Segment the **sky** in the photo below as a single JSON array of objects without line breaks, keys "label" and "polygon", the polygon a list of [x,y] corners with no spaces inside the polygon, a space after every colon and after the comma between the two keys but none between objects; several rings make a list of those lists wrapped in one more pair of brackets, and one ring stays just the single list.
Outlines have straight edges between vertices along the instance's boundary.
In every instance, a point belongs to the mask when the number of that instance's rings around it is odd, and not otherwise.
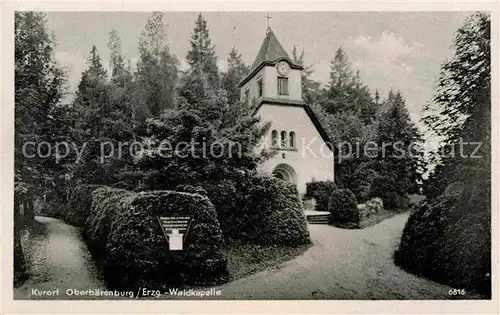
[{"label": "sky", "polygon": [[[345,50],[354,68],[360,71],[361,78],[373,93],[378,90],[384,99],[390,89],[401,91],[412,119],[418,123],[424,105],[431,100],[442,63],[453,56],[452,40],[455,32],[472,12],[203,12],[218,59],[219,68],[223,71],[227,68],[227,59],[232,46],[238,50],[247,64],[252,63],[264,39],[267,26],[266,14],[271,16],[269,23],[279,41],[291,56],[294,45],[304,52],[306,65],[312,65],[313,72],[312,77],[324,84],[328,83],[330,69],[329,64],[339,46]],[[54,32],[57,39],[56,58],[67,72],[71,92],[75,90],[82,72],[87,68],[86,60],[92,46],[96,45],[105,66],[109,65],[109,55],[107,44],[109,31],[116,28],[122,40],[124,56],[134,64],[138,56],[137,43],[150,12],[47,12],[47,27]],[[171,51],[178,57],[182,70],[188,67],[185,59],[189,46],[189,42],[198,12],[165,12],[164,21],[168,26],[168,39]]]}]

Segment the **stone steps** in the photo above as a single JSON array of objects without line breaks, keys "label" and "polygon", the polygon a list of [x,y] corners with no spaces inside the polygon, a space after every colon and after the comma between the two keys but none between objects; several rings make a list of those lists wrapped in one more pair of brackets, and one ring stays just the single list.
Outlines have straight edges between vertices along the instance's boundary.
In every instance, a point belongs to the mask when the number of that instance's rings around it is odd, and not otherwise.
[{"label": "stone steps", "polygon": [[328,224],[329,222],[330,213],[326,211],[318,211],[314,210],[316,205],[316,203],[314,199],[306,199],[308,200],[303,200],[304,208],[304,214],[306,217],[306,219],[309,224]]},{"label": "stone steps", "polygon": [[328,214],[319,214],[317,215],[311,214],[307,215],[306,214],[307,222],[310,224],[328,224],[330,215]]}]

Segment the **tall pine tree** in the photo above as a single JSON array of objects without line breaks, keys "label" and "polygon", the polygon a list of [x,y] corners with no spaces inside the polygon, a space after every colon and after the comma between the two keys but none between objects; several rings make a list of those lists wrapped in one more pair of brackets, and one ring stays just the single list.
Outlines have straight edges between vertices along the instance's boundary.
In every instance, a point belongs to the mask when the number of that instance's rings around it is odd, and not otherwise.
[{"label": "tall pine tree", "polygon": [[212,44],[209,33],[206,21],[200,12],[195,22],[195,27],[191,36],[190,44],[190,48],[187,55],[187,60],[193,72],[198,73],[204,73],[207,77],[208,84],[214,89],[219,89],[221,85],[217,63],[217,58],[215,54],[215,45]]},{"label": "tall pine tree", "polygon": [[39,198],[49,191],[58,188],[55,182],[59,174],[63,171],[53,158],[42,159],[40,155],[48,154],[47,150],[42,150],[38,155],[34,147],[24,145],[30,142],[37,144],[44,142],[53,143],[61,140],[65,130],[58,130],[62,117],[59,104],[64,92],[65,76],[54,57],[55,38],[47,31],[44,13],[28,12],[16,12],[14,21],[15,59],[14,67],[15,73],[15,118],[14,205],[14,283],[18,284],[27,278],[20,238],[20,211],[22,206],[28,222],[34,219],[34,199]]},{"label": "tall pine tree", "polygon": [[105,121],[112,109],[111,100],[111,92],[107,72],[101,62],[101,59],[96,47],[94,45],[91,50],[87,62],[89,67],[82,74],[73,104],[75,128],[78,132],[76,141],[81,149],[85,146],[84,154],[75,169],[75,176],[77,179],[87,183],[101,183],[102,176],[104,176],[99,160],[100,151],[99,148],[99,142],[108,136],[108,130]]},{"label": "tall pine tree", "polygon": [[[55,163],[54,159],[43,159],[37,154],[32,158],[27,158],[22,151],[23,145],[29,141],[37,143],[45,142],[52,143],[60,139],[62,130],[53,129],[62,118],[58,109],[59,103],[63,95],[65,86],[65,74],[54,59],[55,38],[47,30],[45,24],[45,15],[40,13],[27,12],[15,14],[15,141],[16,153],[15,157],[16,185],[23,194],[23,199],[27,200],[26,213],[33,217],[32,198],[40,197],[47,192],[47,187],[52,187],[56,176],[60,171],[61,165]],[[42,150],[41,155],[48,153]],[[29,156],[34,152],[27,152]]]},{"label": "tall pine tree", "polygon": [[[458,30],[454,39],[455,54],[451,60],[443,64],[438,82],[438,88],[432,102],[425,106],[423,121],[434,134],[444,139],[439,149],[432,153],[431,160],[437,165],[425,186],[426,194],[431,197],[439,196],[449,184],[462,179],[467,174],[473,177],[472,173],[481,173],[480,177],[486,180],[490,177],[491,153],[491,84],[490,17],[483,13],[476,13],[467,19],[465,25]],[[482,158],[469,158],[473,155]],[[479,144],[479,149],[475,152]]]},{"label": "tall pine tree", "polygon": [[374,123],[377,117],[377,104],[373,101],[368,88],[361,80],[359,74],[352,66],[344,50],[340,47],[335,53],[334,58],[330,64],[330,80],[326,87],[317,92],[312,89],[316,104],[311,106],[323,123],[328,127],[330,136],[342,156],[339,156],[336,177],[338,184],[351,189],[356,195],[359,201],[365,200],[368,196],[372,179],[377,175],[374,169],[373,162],[362,155],[355,153],[358,148],[363,148],[364,144],[374,139]]},{"label": "tall pine tree", "polygon": [[[151,154],[144,154],[139,161],[139,166],[144,175],[143,188],[152,189],[173,189],[182,184],[202,185],[231,177],[231,174],[255,171],[259,162],[265,157],[265,152],[255,152],[255,147],[269,128],[269,124],[260,124],[258,119],[252,116],[249,107],[243,106],[236,94],[235,86],[248,70],[235,50],[231,52],[229,69],[223,81],[229,91],[222,88],[217,67],[214,48],[210,39],[206,23],[201,14],[197,18],[187,58],[191,67],[182,77],[178,86],[175,110],[169,110],[159,117],[148,121],[143,138],[151,149]],[[167,141],[171,147],[180,149],[166,158],[156,154],[162,141]],[[236,106],[241,106],[237,113],[233,110]],[[217,150],[211,151],[214,144]],[[178,147],[179,143],[186,144]],[[237,102],[232,103],[229,98]]]},{"label": "tall pine tree", "polygon": [[368,87],[362,83],[359,75],[359,71],[355,71],[352,67],[347,55],[343,49],[339,48],[336,52],[334,58],[330,64],[330,79],[328,85],[321,93],[319,100],[320,104],[324,107],[327,112],[334,114],[341,112],[347,112],[352,115],[357,115],[362,119],[365,124],[371,123],[374,118],[377,107],[372,98]]},{"label": "tall pine tree", "polygon": [[90,52],[87,62],[89,66],[82,74],[81,79],[79,83],[74,102],[74,107],[78,115],[81,119],[77,120],[78,128],[83,131],[84,136],[92,136],[97,134],[101,131],[98,127],[102,125],[103,114],[105,114],[109,108],[109,95],[107,71],[103,66],[97,49],[94,45]]},{"label": "tall pine tree", "polygon": [[143,122],[147,117],[157,117],[166,109],[170,109],[174,108],[175,89],[178,79],[178,68],[179,64],[177,58],[170,51],[167,39],[167,28],[163,21],[163,13],[158,12],[154,12],[149,18],[139,40],[139,51],[140,57],[138,62],[134,95],[137,107],[136,111],[138,120]]},{"label": "tall pine tree", "polygon": [[125,86],[129,87],[132,79],[132,74],[131,76],[130,70],[126,64],[123,56],[122,47],[122,42],[117,31],[114,29],[109,32],[108,48],[110,53],[110,56],[111,82],[115,84],[116,86],[124,88]]},{"label": "tall pine tree", "polygon": [[374,194],[378,195],[383,198],[384,204],[389,208],[399,208],[404,206],[406,194],[419,193],[419,185],[422,181],[421,176],[423,171],[422,158],[422,139],[419,131],[411,120],[403,98],[399,91],[395,93],[391,91],[388,97],[385,101],[387,109],[383,112],[377,122],[375,131],[378,150],[376,160],[378,161],[376,170],[381,176],[376,185]]},{"label": "tall pine tree", "polygon": [[234,104],[240,100],[240,91],[239,84],[249,73],[249,67],[243,62],[241,54],[233,47],[230,53],[227,61],[228,65],[227,72],[223,74],[222,79],[222,86],[228,93],[228,99],[230,104]]},{"label": "tall pine tree", "polygon": [[228,67],[227,72],[222,74],[222,87],[227,93],[227,95],[229,106],[224,116],[224,120],[223,125],[228,126],[233,125],[237,120],[249,114],[252,104],[240,100],[240,91],[239,84],[249,73],[249,68],[243,61],[241,56],[233,46],[228,59]]}]

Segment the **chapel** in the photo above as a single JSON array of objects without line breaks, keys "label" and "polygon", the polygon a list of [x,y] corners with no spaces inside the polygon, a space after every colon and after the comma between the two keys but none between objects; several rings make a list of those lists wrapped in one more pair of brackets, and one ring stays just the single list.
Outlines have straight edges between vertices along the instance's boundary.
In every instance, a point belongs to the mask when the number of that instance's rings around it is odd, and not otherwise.
[{"label": "chapel", "polygon": [[260,171],[266,173],[295,184],[300,194],[304,194],[306,190],[306,183],[314,181],[334,181],[334,153],[331,140],[312,110],[303,100],[301,76],[303,65],[295,64],[278,40],[271,28],[268,28],[263,42],[251,67],[249,75],[242,80],[240,85],[242,101],[254,104],[256,116],[260,116],[262,122],[271,122],[269,133],[263,138],[262,146],[277,150],[276,154],[260,166]]}]

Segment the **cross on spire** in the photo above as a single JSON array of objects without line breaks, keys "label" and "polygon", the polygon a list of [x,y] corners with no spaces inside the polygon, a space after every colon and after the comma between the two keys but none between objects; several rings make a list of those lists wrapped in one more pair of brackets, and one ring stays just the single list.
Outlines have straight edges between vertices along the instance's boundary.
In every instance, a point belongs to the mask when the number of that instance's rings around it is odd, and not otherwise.
[{"label": "cross on spire", "polygon": [[272,17],[268,14],[266,15],[267,23],[267,29],[270,29],[270,20]]},{"label": "cross on spire", "polygon": [[234,49],[235,43],[235,36],[236,26],[233,27],[232,36],[232,46]]}]

